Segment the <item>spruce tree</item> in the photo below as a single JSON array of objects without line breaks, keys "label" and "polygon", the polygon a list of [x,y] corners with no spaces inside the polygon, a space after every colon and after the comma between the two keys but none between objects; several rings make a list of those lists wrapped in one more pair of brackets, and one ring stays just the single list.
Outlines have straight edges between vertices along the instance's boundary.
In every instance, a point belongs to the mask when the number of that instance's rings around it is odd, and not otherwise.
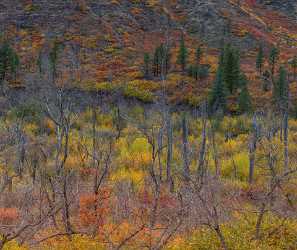
[{"label": "spruce tree", "polygon": [[16,74],[20,63],[19,58],[16,52],[10,46],[7,42],[4,42],[2,46],[0,48],[0,85],[9,73],[12,78],[16,79]]},{"label": "spruce tree", "polygon": [[10,52],[9,59],[9,63],[10,71],[15,81],[16,79],[17,70],[20,64],[19,58],[15,51],[11,49]]},{"label": "spruce tree", "polygon": [[240,93],[238,97],[238,104],[239,112],[242,113],[248,112],[251,111],[252,107],[251,102],[251,98],[248,89],[247,84],[248,86],[248,81],[245,75],[243,74],[241,74],[240,77]]},{"label": "spruce tree", "polygon": [[171,60],[171,55],[170,48],[166,47],[165,49],[165,53],[164,55],[165,59],[164,68],[164,74],[165,76],[169,73]]},{"label": "spruce tree", "polygon": [[158,46],[155,50],[154,54],[153,63],[153,73],[155,77],[158,76],[160,71],[159,67],[159,63],[160,51],[159,53],[160,48]]},{"label": "spruce tree", "polygon": [[262,43],[259,47],[258,53],[256,61],[256,67],[259,72],[260,76],[262,73],[263,66],[264,60],[264,55]]},{"label": "spruce tree", "polygon": [[223,66],[223,79],[226,87],[232,95],[238,86],[240,73],[240,69],[239,50],[235,49],[229,45],[226,45],[223,52],[224,55],[222,64]]},{"label": "spruce tree", "polygon": [[158,54],[159,53],[158,57],[159,71],[159,75],[163,75],[164,71],[165,58],[166,54],[165,47],[163,43],[159,46]]},{"label": "spruce tree", "polygon": [[0,83],[5,79],[6,71],[7,73],[8,63],[8,52],[7,54],[8,48],[8,44],[6,42],[1,46],[0,51]]},{"label": "spruce tree", "polygon": [[216,77],[214,81],[212,89],[210,93],[209,103],[211,108],[212,108],[212,111],[215,111],[220,110],[225,111],[226,107],[226,94],[225,87],[223,79],[223,58],[224,56],[222,51],[220,58],[219,65],[216,73]]},{"label": "spruce tree", "polygon": [[38,55],[37,62],[36,62],[40,76],[42,73],[42,52],[40,51]]},{"label": "spruce tree", "polygon": [[274,98],[276,107],[282,117],[282,130],[281,137],[283,141],[284,145],[284,171],[287,172],[288,170],[288,119],[289,113],[288,115],[289,109],[289,87],[287,77],[287,72],[286,70],[282,65],[279,70],[279,74],[278,79],[275,83],[274,86]]},{"label": "spruce tree", "polygon": [[155,49],[155,51],[153,61],[153,72],[155,77],[161,76],[159,75],[165,76],[168,74],[170,67],[170,62],[171,56],[169,48],[165,48],[167,47],[163,44],[160,45],[160,46]]},{"label": "spruce tree", "polygon": [[294,56],[294,57],[290,63],[293,71],[294,82],[296,80],[297,68],[297,56]]},{"label": "spruce tree", "polygon": [[266,92],[270,90],[271,86],[271,82],[270,80],[271,76],[269,71],[267,70],[266,69],[263,73],[263,90]]},{"label": "spruce tree", "polygon": [[289,89],[287,78],[287,72],[286,70],[282,65],[279,70],[279,74],[278,79],[275,84],[273,92],[274,100],[276,105],[283,110],[284,110],[287,108],[288,104],[288,87]]},{"label": "spruce tree", "polygon": [[191,65],[189,66],[187,72],[188,70],[188,76],[195,78],[197,81],[198,77],[198,69],[196,65],[194,66],[195,65]]},{"label": "spruce tree", "polygon": [[196,50],[195,59],[196,57],[196,66],[198,67],[200,66],[203,54],[203,51],[200,45]]},{"label": "spruce tree", "polygon": [[185,45],[184,36],[182,35],[180,40],[179,51],[178,50],[177,64],[181,66],[181,69],[184,74],[187,65],[188,51]]},{"label": "spruce tree", "polygon": [[53,47],[49,54],[49,59],[52,72],[52,76],[53,80],[54,81],[57,75],[57,69],[58,57],[61,47],[61,43],[56,39],[54,42]]},{"label": "spruce tree", "polygon": [[271,76],[274,81],[274,78],[275,68],[279,58],[279,52],[278,48],[274,46],[271,50],[270,53],[269,60],[271,71]]},{"label": "spruce tree", "polygon": [[143,61],[144,65],[143,67],[144,67],[143,71],[144,69],[144,78],[148,79],[150,76],[150,57],[149,53],[145,53],[144,56],[144,60],[143,58],[144,62]]}]

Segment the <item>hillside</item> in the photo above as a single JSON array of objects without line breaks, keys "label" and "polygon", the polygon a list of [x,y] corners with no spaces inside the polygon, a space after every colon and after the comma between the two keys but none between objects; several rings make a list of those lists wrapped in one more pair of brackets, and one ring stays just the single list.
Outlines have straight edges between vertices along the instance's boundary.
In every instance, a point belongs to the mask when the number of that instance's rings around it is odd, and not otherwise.
[{"label": "hillside", "polygon": [[[193,1],[102,1],[80,0],[18,1],[2,0],[0,14],[1,30],[17,50],[21,59],[21,68],[19,74],[19,81],[20,85],[26,85],[26,74],[38,71],[36,64],[39,54],[46,54],[56,38],[65,45],[61,53],[60,77],[70,77],[69,72],[76,75],[71,80],[73,85],[83,86],[118,78],[129,80],[139,77],[143,58],[144,52],[153,53],[154,49],[163,41],[169,39],[173,52],[174,61],[181,32],[185,33],[187,46],[193,51],[200,42],[205,48],[208,62],[215,68],[215,58],[218,54],[217,50],[225,37],[235,45],[241,48],[243,68],[252,76],[255,55],[259,42],[263,42],[267,48],[273,44],[281,46],[282,59],[284,63],[295,54],[297,43],[297,30],[294,18],[295,1],[264,1],[236,1],[228,0],[218,1],[214,0],[204,1],[197,0]],[[176,64],[170,71],[176,71]]]},{"label": "hillside", "polygon": [[[173,102],[197,105],[207,96],[216,66],[219,53],[218,49],[224,40],[240,48],[242,56],[241,62],[242,68],[251,82],[250,89],[253,100],[255,106],[270,99],[270,93],[259,92],[255,86],[261,85],[255,74],[255,63],[256,51],[260,43],[265,44],[267,55],[271,46],[276,45],[280,47],[281,55],[281,63],[285,63],[294,56],[297,44],[297,29],[294,13],[296,6],[295,1],[243,1],[227,0],[219,1],[215,0],[203,1],[199,0],[191,1],[135,1],[99,1],[83,0],[65,1],[61,0],[37,1],[30,0],[16,1],[5,0],[1,2],[0,15],[1,30],[17,51],[21,60],[21,67],[18,72],[18,80],[10,86],[28,86],[27,79],[32,79],[32,74],[36,73],[38,68],[37,63],[40,57],[47,62],[49,51],[56,39],[63,44],[63,49],[59,54],[58,73],[61,83],[84,89],[95,90],[106,89],[106,82],[125,83],[142,78],[143,56],[145,52],[153,54],[155,48],[163,42],[168,41],[172,51],[171,77],[169,77],[170,98]],[[186,45],[190,50],[192,60],[196,48],[200,43],[204,47],[205,53],[204,63],[211,65],[211,73],[208,80],[197,82],[190,79],[182,80],[179,76],[179,69],[176,64],[177,49],[181,34],[185,33]],[[154,93],[158,88],[152,83],[155,87],[137,87]],[[139,97],[142,93],[128,93],[127,96],[134,95]]]},{"label": "hillside", "polygon": [[0,250],[277,250],[297,250],[297,0],[15,0],[0,0]]}]

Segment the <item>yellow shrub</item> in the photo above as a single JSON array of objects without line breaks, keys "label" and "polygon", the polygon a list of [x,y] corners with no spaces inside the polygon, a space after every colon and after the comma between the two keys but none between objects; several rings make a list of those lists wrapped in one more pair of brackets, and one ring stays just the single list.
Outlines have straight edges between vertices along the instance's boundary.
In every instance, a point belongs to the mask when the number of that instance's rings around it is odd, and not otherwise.
[{"label": "yellow shrub", "polygon": [[[72,236],[71,241],[66,237],[57,238],[49,240],[45,243],[42,244],[42,249],[45,250],[73,250],[77,249],[92,250],[105,250],[106,248],[105,246],[98,241],[98,239],[86,236],[74,235],[76,236]],[[9,250],[11,249],[6,249]]]},{"label": "yellow shrub", "polygon": [[[264,220],[261,228],[262,236],[261,240],[255,240],[254,238],[257,216],[253,213],[243,215],[238,213],[234,215],[234,219],[229,223],[221,225],[222,232],[229,250],[269,250],[296,249],[297,235],[297,220],[288,220],[282,223],[282,219],[274,215],[270,214],[264,215]],[[190,238],[186,238],[178,237],[170,243],[171,244],[166,248],[169,250],[214,250],[221,249],[220,241],[214,231],[206,227],[204,227],[195,232]],[[270,233],[278,227],[277,233],[271,234]]]},{"label": "yellow shrub", "polygon": [[24,246],[20,246],[14,239],[13,241],[11,241],[5,244],[3,250],[28,250],[30,249]]},{"label": "yellow shrub", "polygon": [[134,97],[144,102],[152,102],[154,98],[154,93],[152,92],[158,89],[158,85],[157,83],[152,81],[138,80],[133,80],[135,81],[131,81],[125,86],[124,91],[124,95],[127,97]]},{"label": "yellow shrub", "polygon": [[150,146],[145,138],[137,138],[132,142],[128,142],[127,139],[121,138],[118,143],[117,146],[120,151],[119,159],[117,160],[121,163],[120,164],[130,168],[138,168],[138,169],[146,166],[150,163],[151,159]]},{"label": "yellow shrub", "polygon": [[239,140],[234,140],[230,139],[232,140],[225,141],[223,145],[222,144],[222,149],[223,149],[226,155],[230,156],[240,151],[241,142],[237,141]]},{"label": "yellow shrub", "polygon": [[105,91],[109,92],[114,90],[118,87],[116,85],[110,82],[99,82],[101,83],[97,83],[94,85],[94,89],[97,91]]},{"label": "yellow shrub", "polygon": [[111,175],[111,181],[116,182],[126,181],[131,183],[136,186],[141,186],[144,182],[144,178],[145,176],[143,171],[139,170],[133,170],[122,167],[121,166],[118,170]]},{"label": "yellow shrub", "polygon": [[233,117],[231,117],[225,116],[220,125],[220,127],[221,131],[225,133],[227,132],[233,135],[237,135],[244,134],[248,132],[250,128],[250,123],[251,123],[249,118],[245,116]]},{"label": "yellow shrub", "polygon": [[248,153],[246,152],[235,153],[232,157],[222,161],[221,171],[223,176],[227,178],[234,178],[243,181],[248,179],[249,171],[249,160]]},{"label": "yellow shrub", "polygon": [[36,124],[32,123],[27,123],[25,126],[25,131],[31,135],[33,135],[38,132],[39,128]]},{"label": "yellow shrub", "polygon": [[200,95],[196,95],[192,93],[189,93],[185,98],[188,104],[194,107],[196,107],[200,105],[205,99],[205,96]]}]

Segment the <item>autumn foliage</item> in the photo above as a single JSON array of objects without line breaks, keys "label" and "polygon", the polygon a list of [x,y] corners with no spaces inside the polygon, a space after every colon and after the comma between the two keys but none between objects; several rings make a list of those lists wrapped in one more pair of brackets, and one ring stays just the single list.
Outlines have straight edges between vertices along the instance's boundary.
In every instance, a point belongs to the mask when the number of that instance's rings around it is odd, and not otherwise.
[{"label": "autumn foliage", "polygon": [[18,219],[19,217],[19,212],[17,208],[0,208],[0,223],[4,225],[7,225],[15,223]]},{"label": "autumn foliage", "polygon": [[79,209],[79,214],[80,222],[83,227],[94,227],[94,225],[99,228],[103,226],[103,225],[106,221],[106,215],[108,214],[109,210],[110,194],[110,190],[106,188],[107,189],[101,190],[99,194],[83,194],[80,196],[79,203],[80,208]]}]

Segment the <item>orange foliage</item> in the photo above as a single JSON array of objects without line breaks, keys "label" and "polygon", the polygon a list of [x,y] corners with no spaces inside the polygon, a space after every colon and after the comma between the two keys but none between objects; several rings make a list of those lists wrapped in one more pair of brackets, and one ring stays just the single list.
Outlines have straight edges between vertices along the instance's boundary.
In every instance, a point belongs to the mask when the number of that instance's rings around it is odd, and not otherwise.
[{"label": "orange foliage", "polygon": [[143,11],[142,9],[138,8],[132,8],[131,11],[132,14],[137,15],[141,14]]},{"label": "orange foliage", "polygon": [[80,196],[79,205],[80,205],[79,214],[80,221],[82,225],[82,226],[87,227],[91,225],[95,225],[99,227],[103,225],[104,223],[104,219],[109,209],[108,203],[110,195],[110,190],[106,188],[104,188],[97,194],[99,195],[85,193],[87,194],[85,194]]},{"label": "orange foliage", "polygon": [[[159,199],[159,208],[161,209],[170,210],[168,209],[173,209],[177,206],[177,202],[175,198],[165,189],[164,188],[161,192]],[[143,204],[146,209],[148,209],[150,205],[154,204],[153,203],[153,200],[154,198],[152,194],[146,190],[144,190],[140,192],[138,196],[139,197],[139,201]]]},{"label": "orange foliage", "polygon": [[90,177],[95,175],[96,173],[96,169],[94,168],[81,168],[79,169],[80,175],[83,179],[86,179]]},{"label": "orange foliage", "polygon": [[0,208],[0,223],[6,225],[13,224],[17,220],[19,216],[19,212],[18,212],[17,208]]}]

